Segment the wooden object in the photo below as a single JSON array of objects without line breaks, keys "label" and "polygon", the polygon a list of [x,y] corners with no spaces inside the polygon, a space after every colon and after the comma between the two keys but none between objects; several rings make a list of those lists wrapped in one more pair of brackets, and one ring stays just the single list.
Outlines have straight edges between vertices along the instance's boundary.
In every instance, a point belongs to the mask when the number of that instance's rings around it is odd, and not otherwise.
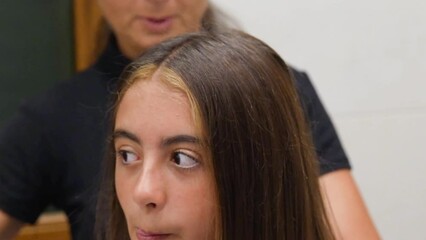
[{"label": "wooden object", "polygon": [[22,228],[16,240],[38,240],[36,239],[45,240],[71,240],[70,230],[66,215],[62,212],[55,212],[53,213],[46,213],[41,216],[40,217],[35,225],[28,225]]},{"label": "wooden object", "polygon": [[75,47],[75,62],[76,70],[80,71],[88,67],[96,60],[97,56],[97,50],[100,46],[97,46],[97,39],[100,33],[101,23],[101,13],[96,0],[73,0],[74,8],[74,25]]}]

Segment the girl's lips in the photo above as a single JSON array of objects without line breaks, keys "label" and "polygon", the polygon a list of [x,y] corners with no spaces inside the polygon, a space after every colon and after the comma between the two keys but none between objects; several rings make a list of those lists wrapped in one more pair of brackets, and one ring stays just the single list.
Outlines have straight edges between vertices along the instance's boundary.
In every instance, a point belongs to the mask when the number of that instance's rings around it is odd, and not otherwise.
[{"label": "girl's lips", "polygon": [[160,34],[169,31],[172,26],[173,22],[173,18],[171,17],[156,18],[146,17],[142,17],[139,19],[141,19],[144,25],[149,32]]},{"label": "girl's lips", "polygon": [[138,228],[136,231],[136,233],[138,240],[159,240],[166,239],[171,234],[157,233],[147,232],[143,230]]}]

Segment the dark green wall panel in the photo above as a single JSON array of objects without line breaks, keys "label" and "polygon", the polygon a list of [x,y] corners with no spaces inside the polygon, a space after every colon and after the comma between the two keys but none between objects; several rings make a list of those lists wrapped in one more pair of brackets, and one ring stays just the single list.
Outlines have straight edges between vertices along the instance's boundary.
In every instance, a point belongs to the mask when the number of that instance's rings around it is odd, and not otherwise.
[{"label": "dark green wall panel", "polygon": [[66,80],[73,72],[73,43],[72,20],[72,0],[0,0],[0,7],[0,126],[15,112],[24,98],[44,91],[56,82]]}]

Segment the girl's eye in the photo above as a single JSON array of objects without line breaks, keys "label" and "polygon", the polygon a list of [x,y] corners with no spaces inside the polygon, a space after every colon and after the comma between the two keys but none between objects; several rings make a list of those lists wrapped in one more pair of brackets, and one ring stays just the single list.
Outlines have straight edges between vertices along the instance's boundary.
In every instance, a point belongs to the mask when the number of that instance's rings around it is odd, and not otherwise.
[{"label": "girl's eye", "polygon": [[172,160],[175,164],[176,165],[181,168],[187,169],[191,168],[196,167],[199,163],[196,159],[184,153],[180,152],[175,152],[174,154],[173,152]]},{"label": "girl's eye", "polygon": [[134,153],[130,151],[124,150],[119,150],[117,153],[118,157],[124,164],[128,164],[137,160],[138,160],[138,156]]}]

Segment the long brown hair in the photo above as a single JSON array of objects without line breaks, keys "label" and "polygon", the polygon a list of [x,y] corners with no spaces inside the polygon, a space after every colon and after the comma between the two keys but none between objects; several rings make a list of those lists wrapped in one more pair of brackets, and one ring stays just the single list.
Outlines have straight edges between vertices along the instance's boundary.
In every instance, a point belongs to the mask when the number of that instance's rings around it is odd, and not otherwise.
[{"label": "long brown hair", "polygon": [[[219,239],[260,239],[271,240],[294,239],[334,239],[326,216],[318,183],[318,168],[309,133],[289,69],[277,53],[261,41],[241,32],[234,31],[223,33],[196,33],[184,35],[165,42],[146,52],[142,57],[131,64],[122,75],[121,90],[118,94],[118,100],[135,81],[134,74],[147,66],[156,66],[156,71],[170,70],[182,79],[195,103],[197,116],[200,120],[212,160],[213,173],[216,184],[220,220]],[[98,219],[102,221],[101,235],[107,239],[129,239],[123,212],[118,202],[114,185],[115,149],[111,146],[106,165],[107,169],[99,206]]]}]

